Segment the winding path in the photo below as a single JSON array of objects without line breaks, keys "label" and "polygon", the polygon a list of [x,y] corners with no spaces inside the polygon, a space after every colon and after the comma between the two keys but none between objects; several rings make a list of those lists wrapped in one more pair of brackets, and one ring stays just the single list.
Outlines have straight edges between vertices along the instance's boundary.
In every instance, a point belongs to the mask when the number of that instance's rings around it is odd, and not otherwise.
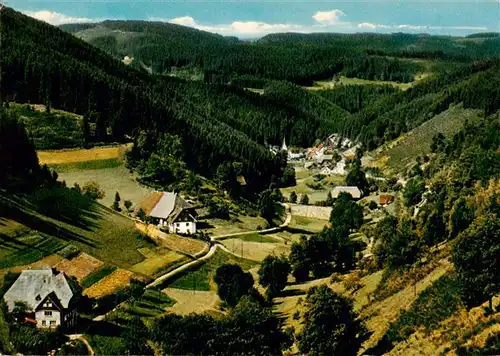
[{"label": "winding path", "polygon": [[257,233],[266,233],[277,232],[288,226],[292,218],[290,206],[288,204],[284,204],[287,215],[284,222],[280,226],[264,230],[258,230],[229,234],[210,237],[211,241],[210,242],[211,246],[208,252],[204,255],[177,268],[161,276],[146,286],[147,289],[156,286],[166,280],[170,279],[187,270],[196,266],[212,256],[215,252],[217,248],[221,248],[224,251],[238,257],[242,257],[227,249],[224,245],[218,243],[218,241],[235,237]]},{"label": "winding path", "polygon": [[83,334],[69,334],[71,335],[67,335],[70,341],[72,340],[76,340],[80,341],[86,346],[89,353],[89,356],[94,356],[95,354],[90,344],[87,340]]},{"label": "winding path", "polygon": [[[210,237],[211,240],[209,244],[210,247],[207,253],[202,256],[199,254],[205,252],[205,250],[194,256],[195,259],[186,263],[167,273],[159,277],[145,287],[146,289],[154,287],[167,280],[172,278],[185,271],[198,265],[213,256],[218,247],[224,251],[237,257],[243,257],[232,252],[219,242],[218,241],[234,237],[257,233],[268,233],[280,231],[289,225],[292,217],[290,205],[288,204],[282,204],[285,206],[286,216],[285,221],[277,227],[264,230],[256,230]],[[92,320],[97,321],[104,320],[108,314],[119,308],[121,304],[126,303],[124,302],[118,305],[112,310],[105,314],[97,316]]]}]

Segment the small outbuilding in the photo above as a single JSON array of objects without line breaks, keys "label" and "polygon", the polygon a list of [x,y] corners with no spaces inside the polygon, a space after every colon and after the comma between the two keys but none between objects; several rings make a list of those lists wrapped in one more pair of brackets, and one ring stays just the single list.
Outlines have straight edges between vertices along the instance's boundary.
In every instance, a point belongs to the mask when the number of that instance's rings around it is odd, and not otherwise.
[{"label": "small outbuilding", "polygon": [[360,199],[362,195],[362,193],[358,187],[354,186],[337,186],[331,191],[332,198],[336,199],[342,193],[347,193],[351,195],[353,199]]}]

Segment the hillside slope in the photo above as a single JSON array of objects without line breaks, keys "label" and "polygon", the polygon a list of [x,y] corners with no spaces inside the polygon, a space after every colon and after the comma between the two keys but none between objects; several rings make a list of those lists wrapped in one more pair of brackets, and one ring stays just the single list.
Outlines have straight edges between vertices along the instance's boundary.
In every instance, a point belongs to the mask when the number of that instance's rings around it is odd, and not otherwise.
[{"label": "hillside slope", "polygon": [[402,135],[395,140],[387,143],[378,148],[365,159],[369,166],[375,166],[393,172],[403,172],[416,162],[416,159],[432,153],[431,146],[434,137],[440,133],[447,138],[450,138],[461,130],[466,122],[473,124],[481,120],[481,115],[480,110],[474,109],[464,109],[462,105],[456,105],[426,121],[421,125],[410,131]]},{"label": "hillside slope", "polygon": [[[5,268],[32,263],[42,258],[62,251],[70,245],[95,257],[107,263],[124,268],[128,268],[144,259],[137,249],[143,247],[152,247],[151,243],[138,238],[138,234],[133,221],[99,204],[77,194],[65,189],[43,189],[35,192],[31,200],[20,196],[0,194],[0,226],[1,268]],[[59,201],[56,206],[49,203],[55,200]],[[119,250],[115,249],[117,244],[123,247]]]}]

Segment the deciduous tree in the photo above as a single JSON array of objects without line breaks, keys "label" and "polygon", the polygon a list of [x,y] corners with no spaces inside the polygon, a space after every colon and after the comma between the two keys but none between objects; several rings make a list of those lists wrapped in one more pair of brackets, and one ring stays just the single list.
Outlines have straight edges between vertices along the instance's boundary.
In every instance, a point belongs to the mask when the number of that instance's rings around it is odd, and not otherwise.
[{"label": "deciduous tree", "polygon": [[242,296],[249,294],[253,286],[254,282],[252,275],[243,271],[239,265],[231,264],[225,264],[217,268],[214,278],[214,282],[217,284],[219,297],[233,307],[238,303]]},{"label": "deciduous tree", "polygon": [[459,280],[462,286],[463,296],[466,302],[470,305],[476,305],[485,300],[489,300],[491,309],[492,299],[496,294],[500,293],[500,219],[498,214],[489,213],[476,219],[469,228],[459,235],[458,240],[453,249],[452,258]]},{"label": "deciduous tree", "polygon": [[365,329],[361,323],[357,320],[357,316],[353,309],[352,302],[341,295],[333,291],[325,285],[317,287],[313,287],[309,289],[305,302],[306,310],[304,314],[304,326],[303,330],[298,337],[298,344],[300,352],[304,354],[317,355],[356,355],[361,345],[362,339]]},{"label": "deciduous tree", "polygon": [[288,276],[291,270],[290,264],[287,259],[283,256],[279,257],[272,255],[268,255],[262,262],[260,268],[258,272],[259,276],[259,283],[263,286],[269,288],[267,289],[268,297],[272,298],[277,295],[286,285]]}]

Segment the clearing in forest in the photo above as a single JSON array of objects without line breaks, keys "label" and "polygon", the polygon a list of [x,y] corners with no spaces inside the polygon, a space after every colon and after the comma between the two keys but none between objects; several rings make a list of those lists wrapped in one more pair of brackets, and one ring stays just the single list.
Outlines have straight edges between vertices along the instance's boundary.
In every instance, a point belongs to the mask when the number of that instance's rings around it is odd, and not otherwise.
[{"label": "clearing in forest", "polygon": [[340,85],[391,85],[398,88],[402,90],[406,90],[413,86],[417,82],[421,79],[422,75],[415,78],[415,82],[406,83],[402,83],[391,81],[368,80],[364,79],[356,78],[350,78],[343,76],[340,77],[338,81],[318,81],[314,83],[315,85],[311,87],[304,87],[308,90],[317,90],[332,89]]},{"label": "clearing in forest", "polygon": [[40,164],[46,164],[50,166],[54,165],[75,163],[79,162],[98,161],[116,159],[122,157],[127,148],[126,144],[118,146],[96,147],[88,149],[84,149],[48,151],[37,151]]}]

